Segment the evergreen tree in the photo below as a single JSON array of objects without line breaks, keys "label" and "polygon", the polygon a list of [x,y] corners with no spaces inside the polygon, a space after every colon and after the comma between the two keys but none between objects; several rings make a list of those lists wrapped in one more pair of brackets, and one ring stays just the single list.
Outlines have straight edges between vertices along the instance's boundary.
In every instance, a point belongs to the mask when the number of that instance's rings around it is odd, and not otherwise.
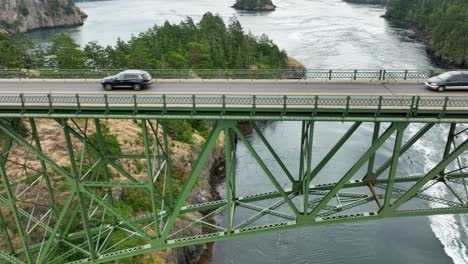
[{"label": "evergreen tree", "polygon": [[48,52],[48,55],[51,56],[51,61],[57,68],[64,69],[79,69],[86,68],[85,63],[85,53],[79,49],[79,45],[75,43],[71,37],[64,34],[60,34],[53,39],[51,47]]},{"label": "evergreen tree", "polygon": [[13,41],[14,40],[4,33],[0,33],[0,68],[23,68],[25,65],[26,52],[21,45],[19,45]]},{"label": "evergreen tree", "polygon": [[432,45],[436,52],[452,59],[468,67],[468,0],[391,0],[386,15],[390,18],[409,22],[418,26],[431,35]]}]

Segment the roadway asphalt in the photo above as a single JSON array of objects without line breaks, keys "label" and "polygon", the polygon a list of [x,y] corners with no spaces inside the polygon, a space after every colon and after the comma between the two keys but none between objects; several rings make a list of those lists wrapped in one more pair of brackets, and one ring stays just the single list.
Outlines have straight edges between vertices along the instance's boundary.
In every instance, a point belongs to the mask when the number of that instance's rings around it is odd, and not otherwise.
[{"label": "roadway asphalt", "polygon": [[[184,80],[180,81],[170,80],[158,80],[149,87],[141,91],[135,92],[143,94],[147,93],[166,94],[276,94],[285,95],[299,95],[303,94],[314,95],[382,95],[386,96],[395,95],[447,96],[468,96],[468,90],[447,91],[442,93],[437,92],[427,89],[421,84],[400,84],[338,83],[283,81],[262,81],[256,82],[247,80],[237,81],[196,81]],[[71,81],[44,80],[32,81],[23,81],[0,80],[0,93],[78,93],[82,94],[97,93],[135,93],[130,89],[116,89],[110,92],[104,91],[99,82],[89,80],[81,82],[75,80]]]}]

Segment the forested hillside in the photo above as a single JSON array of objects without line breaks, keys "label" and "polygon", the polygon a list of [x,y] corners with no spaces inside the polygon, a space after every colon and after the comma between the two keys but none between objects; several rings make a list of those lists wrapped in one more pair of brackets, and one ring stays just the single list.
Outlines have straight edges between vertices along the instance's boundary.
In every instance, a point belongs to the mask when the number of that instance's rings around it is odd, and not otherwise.
[{"label": "forested hillside", "polygon": [[428,51],[433,57],[435,61],[443,65],[448,64],[455,67],[468,67],[468,0],[391,0],[386,15],[389,19],[408,23],[419,28],[425,32],[428,43]]},{"label": "forested hillside", "polygon": [[47,50],[36,49],[31,53],[31,47],[25,39],[12,36],[0,35],[0,68],[43,68],[45,64],[52,68],[67,69],[123,69],[128,68],[151,69],[181,69],[185,68],[206,69],[243,69],[254,68],[267,69],[271,68],[278,69],[287,67],[287,54],[281,50],[265,35],[258,37],[245,33],[238,20],[232,18],[227,26],[220,16],[206,13],[197,25],[190,17],[178,25],[167,22],[161,26],[155,26],[146,32],[133,37],[128,41],[117,41],[116,45],[104,47],[92,42],[82,47],[78,45],[67,35],[58,35],[53,41],[51,47]]}]

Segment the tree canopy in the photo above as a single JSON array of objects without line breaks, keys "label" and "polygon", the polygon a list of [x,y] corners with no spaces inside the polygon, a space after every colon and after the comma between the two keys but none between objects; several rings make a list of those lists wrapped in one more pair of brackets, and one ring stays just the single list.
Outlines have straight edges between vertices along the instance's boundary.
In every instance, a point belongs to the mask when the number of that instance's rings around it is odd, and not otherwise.
[{"label": "tree canopy", "polygon": [[185,68],[202,69],[243,69],[254,68],[267,69],[287,68],[287,54],[281,50],[265,35],[258,37],[245,32],[237,19],[231,18],[227,25],[220,16],[207,12],[197,24],[189,17],[177,25],[166,22],[161,26],[156,25],[145,32],[133,37],[129,41],[118,40],[115,45],[103,47],[96,42],[87,43],[84,47],[80,47],[70,36],[63,34],[58,35],[53,38],[50,47],[45,50],[31,50],[31,47],[21,46],[10,37],[4,34],[0,35],[0,68],[35,68],[52,67],[58,69],[120,69],[129,68],[152,69],[181,69]]},{"label": "tree canopy", "polygon": [[431,35],[432,44],[436,52],[443,54],[449,57],[453,60],[459,62],[468,66],[468,0],[391,0],[386,15],[392,18],[407,21],[413,23],[422,28]]}]

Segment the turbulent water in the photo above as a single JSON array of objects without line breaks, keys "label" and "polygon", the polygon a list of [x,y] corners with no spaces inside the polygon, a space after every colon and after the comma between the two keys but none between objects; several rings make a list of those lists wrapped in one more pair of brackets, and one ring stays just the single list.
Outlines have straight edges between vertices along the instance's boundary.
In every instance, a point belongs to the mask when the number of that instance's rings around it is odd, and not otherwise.
[{"label": "turbulent water", "polygon": [[[207,11],[219,14],[227,20],[236,15],[245,29],[257,35],[266,34],[276,43],[308,68],[326,69],[426,69],[433,66],[424,51],[424,46],[409,39],[410,31],[392,24],[381,18],[386,9],[380,6],[348,4],[338,0],[276,0],[277,11],[269,13],[238,12],[229,7],[235,0],[110,0],[106,1],[77,1],[79,5],[89,16],[84,26],[68,29],[43,30],[32,33],[32,38],[38,43],[47,43],[53,34],[64,31],[82,44],[92,41],[111,46],[119,37],[126,40],[156,24],[161,24],[167,20],[175,24],[189,16],[197,20]],[[466,228],[468,221],[466,216],[437,216],[387,220],[312,228],[267,234],[215,243],[212,263],[317,263],[449,263],[468,264],[468,239]],[[432,150],[441,149],[448,127],[437,126],[401,159],[399,173],[411,175],[429,170],[440,157],[440,153]],[[264,125],[262,130],[291,170],[297,167],[299,143],[300,124],[293,122],[275,122]],[[342,175],[368,146],[372,131],[370,124],[365,124],[324,171],[328,175]],[[245,146],[239,144],[237,153],[238,161],[237,169],[239,189],[246,193],[262,191],[266,179],[247,153]],[[350,124],[328,123],[317,126],[314,162],[324,155],[344,132]],[[386,144],[377,156],[377,165],[391,155],[392,144]],[[254,134],[248,139],[262,155],[266,153],[258,137]],[[443,190],[433,189],[434,193],[443,196]],[[416,131],[417,126],[411,126],[409,131]],[[424,159],[411,159],[421,155]]]}]

